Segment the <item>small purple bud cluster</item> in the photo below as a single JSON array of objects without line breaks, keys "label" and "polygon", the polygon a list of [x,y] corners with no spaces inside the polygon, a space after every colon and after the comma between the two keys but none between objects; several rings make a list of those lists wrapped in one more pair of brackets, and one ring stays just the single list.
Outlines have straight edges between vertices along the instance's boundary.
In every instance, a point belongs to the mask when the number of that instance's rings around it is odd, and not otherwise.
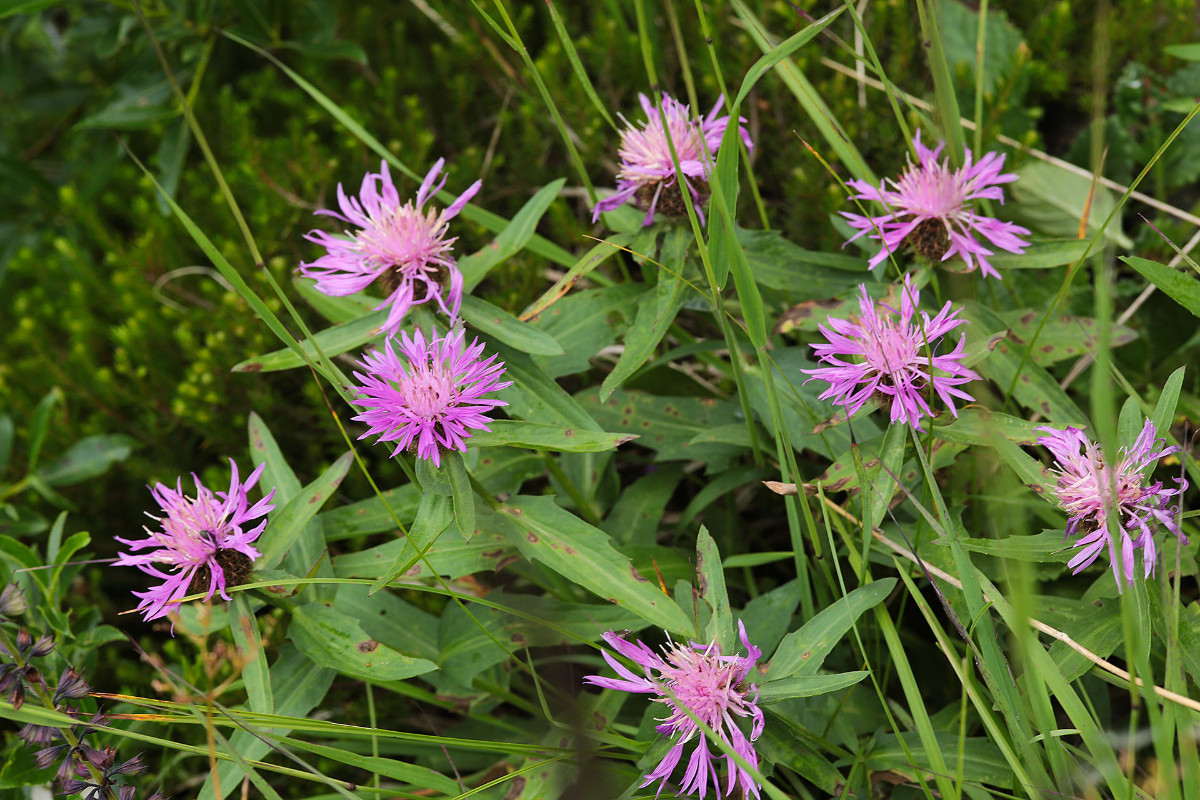
[{"label": "small purple bud cluster", "polygon": [[[85,800],[135,800],[138,788],[126,782],[126,777],[145,771],[139,755],[118,764],[113,746],[93,747],[85,739],[106,725],[104,714],[96,713],[89,720],[62,728],[30,724],[23,725],[18,734],[28,747],[39,747],[33,759],[40,770],[59,764],[55,775],[61,795],[80,795]],[[28,609],[23,592],[16,584],[9,584],[0,593],[0,622],[18,627],[13,637],[0,625],[0,655],[5,659],[0,665],[0,693],[6,693],[15,710],[20,708],[29,696],[41,701],[43,706],[77,720],[83,711],[74,703],[91,694],[91,688],[82,674],[71,666],[65,667],[52,689],[32,661],[49,655],[56,649],[53,636],[43,635],[36,638],[14,621]],[[148,800],[162,800],[162,793],[155,791]]]}]

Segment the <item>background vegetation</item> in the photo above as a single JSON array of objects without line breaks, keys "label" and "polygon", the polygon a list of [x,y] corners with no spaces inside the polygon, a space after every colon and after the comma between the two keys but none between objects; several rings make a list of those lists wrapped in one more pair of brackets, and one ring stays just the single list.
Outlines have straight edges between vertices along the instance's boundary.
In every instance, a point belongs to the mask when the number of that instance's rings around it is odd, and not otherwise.
[{"label": "background vegetation", "polygon": [[[113,556],[112,536],[139,530],[150,502],[144,485],[193,471],[219,487],[229,455],[243,462],[252,412],[264,419],[302,484],[322,474],[345,448],[318,383],[307,369],[261,374],[231,371],[241,361],[279,345],[189,236],[133,158],[139,159],[275,313],[285,313],[270,284],[278,282],[311,326],[324,325],[292,281],[297,265],[317,255],[301,234],[320,223],[311,215],[379,166],[379,157],[276,65],[232,36],[257,44],[302,76],[414,171],[446,157],[452,191],[483,179],[476,205],[510,220],[541,187],[565,176],[567,185],[537,224],[537,234],[579,258],[607,229],[591,222],[587,188],[528,66],[489,20],[502,17],[488,4],[437,0],[396,3],[217,2],[78,3],[10,2],[0,23],[0,179],[0,400],[2,404],[0,520],[8,569],[24,563],[26,550],[52,564],[77,530],[91,531],[78,553]],[[1024,172],[1006,211],[1041,237],[1073,237],[1088,203],[1089,178],[1068,182],[1029,153],[1042,151],[1126,184],[1153,161],[1140,191],[1183,214],[1132,201],[1124,204],[1102,240],[1118,313],[1134,303],[1147,281],[1113,257],[1119,253],[1167,263],[1194,232],[1200,208],[1200,127],[1188,126],[1162,156],[1156,152],[1200,97],[1200,61],[1176,47],[1198,39],[1195,2],[1010,2],[988,12],[984,68],[976,70],[977,7],[943,0],[934,7],[958,104],[968,119],[981,97],[983,149],[1007,136],[1008,167]],[[763,50],[746,18],[757,20],[776,44],[827,11],[781,1],[679,3],[668,0],[597,0],[504,5],[595,187],[612,186],[617,136],[578,79],[563,31],[608,114],[634,117],[651,61],[660,87],[707,110],[724,88],[733,91]],[[836,225],[846,192],[805,145],[810,142],[842,180],[852,177],[779,71],[761,79],[742,109],[756,145],[743,181],[740,225],[773,230],[808,252],[860,254]],[[136,660],[124,630],[197,685],[214,685],[236,673],[227,656],[182,637],[170,640],[121,612],[142,577],[133,571],[81,565],[56,571],[61,630],[102,690],[153,697],[155,676]],[[725,555],[787,551],[792,546],[750,460],[739,451],[720,483],[690,471],[662,496],[659,544],[675,555],[660,566],[668,587],[691,571],[693,524],[702,519]],[[894,175],[909,149],[885,94],[854,77],[855,26],[846,13],[790,60],[878,175]],[[1112,330],[1111,366],[1121,386],[1153,407],[1166,380],[1179,366],[1200,364],[1197,318],[1159,292]],[[562,466],[520,465],[498,492],[565,495],[563,476],[603,475],[584,484],[591,510],[563,502],[585,520],[599,514],[613,531],[655,455],[644,448],[619,465],[563,457]],[[420,728],[499,738],[512,712],[538,702],[530,691],[478,687],[444,702],[433,687],[396,691],[391,709]],[[857,5],[882,71],[899,91],[932,102],[936,95],[925,34],[913,3],[868,0]],[[959,697],[968,691],[939,652],[913,593],[892,602],[895,630],[916,666],[935,725],[954,740],[959,720],[989,736]],[[823,706],[796,710],[839,775],[827,787],[885,790],[906,759],[869,758],[853,744],[882,724],[880,712],[852,706],[834,724]],[[493,270],[476,294],[515,314],[537,298],[564,269],[527,247]],[[980,295],[1003,311],[1047,307],[1061,283],[1036,270],[1012,270],[1001,286],[949,281],[954,296]],[[948,492],[973,498],[962,524],[994,536],[1019,532],[995,518],[1010,500],[981,488],[987,458],[960,471],[939,474]],[[183,89],[262,255],[257,265],[163,73],[158,50]],[[1062,619],[1079,619],[1094,575],[1071,579],[1058,563],[1038,563],[1024,579],[1050,582],[1035,593],[1071,598]],[[789,560],[763,571],[747,559],[728,578],[736,606],[768,594],[791,579]],[[1135,726],[1138,712],[1092,673],[1083,678],[1084,695],[1106,730]],[[682,381],[663,365],[640,372],[628,386],[656,394],[708,396],[701,381]],[[332,717],[365,721],[356,681],[339,679],[321,708]],[[559,372],[571,393],[599,385],[614,363],[601,356]],[[1040,362],[1060,382],[1098,341],[1089,328],[1057,357]],[[199,768],[163,758],[152,767],[178,797],[193,794]],[[1190,368],[1180,388],[1176,424],[1200,420],[1200,373]],[[596,273],[595,284],[654,275],[642,261],[620,256]],[[358,452],[383,486],[400,485],[404,475],[380,447]],[[460,255],[479,251],[495,233],[465,218],[456,224]],[[1082,277],[1070,288],[1061,312],[1096,317],[1091,287]],[[369,483],[353,468],[328,509],[371,496]],[[799,300],[788,289],[764,289],[772,324]],[[1153,797],[1154,759],[1127,753],[1141,790]],[[509,567],[516,593],[548,580],[542,567]],[[1092,234],[1122,192],[1101,187],[1092,201]],[[1068,388],[1081,409],[1100,402],[1088,372]],[[813,765],[789,765],[802,777],[786,790],[818,797]],[[800,455],[803,480],[817,479],[831,463],[809,451]],[[1182,584],[1183,626],[1196,622],[1195,580]],[[339,554],[382,541],[348,526]],[[699,339],[721,337],[714,321],[693,318],[682,329]],[[495,757],[458,756],[460,770],[485,774]],[[811,339],[811,329],[778,333],[772,343],[783,349]],[[864,646],[878,656],[896,644],[873,628]],[[1029,504],[1024,515],[1051,529],[1061,518]],[[995,783],[991,763],[975,766],[969,787]],[[1004,570],[985,548],[979,568],[999,581]],[[904,102],[908,125],[927,129],[931,118]],[[439,600],[407,597],[429,616],[443,613]],[[729,401],[711,425],[733,423],[740,411]],[[767,740],[768,755],[784,764],[785,739]],[[730,397],[733,377],[717,371],[717,396]],[[285,796],[311,796],[300,782],[278,789]],[[895,786],[890,797],[922,796],[912,786]],[[860,669],[848,646],[837,667]],[[890,557],[873,554],[880,569],[894,569]],[[883,666],[882,686],[900,680]],[[203,729],[181,734],[202,744]]]}]

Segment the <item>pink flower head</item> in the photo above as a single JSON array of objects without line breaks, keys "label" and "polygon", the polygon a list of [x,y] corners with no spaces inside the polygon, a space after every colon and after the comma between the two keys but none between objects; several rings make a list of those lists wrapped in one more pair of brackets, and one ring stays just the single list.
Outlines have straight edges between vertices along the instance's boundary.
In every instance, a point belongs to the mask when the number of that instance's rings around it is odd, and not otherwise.
[{"label": "pink flower head", "polygon": [[[1105,465],[1099,448],[1077,428],[1067,427],[1064,431],[1043,425],[1036,429],[1046,433],[1037,440],[1055,455],[1058,481],[1055,491],[1059,504],[1069,517],[1065,535],[1078,537],[1072,545],[1080,549],[1067,564],[1076,574],[1093,563],[1107,545],[1112,569],[1119,591],[1134,582],[1135,549],[1143,549],[1144,578],[1152,576],[1156,563],[1156,550],[1153,535],[1159,523],[1187,542],[1168,504],[1170,497],[1181,494],[1187,487],[1187,480],[1177,479],[1178,489],[1166,489],[1161,482],[1148,482],[1146,473],[1159,458],[1180,451],[1178,446],[1166,447],[1163,439],[1157,439],[1154,424],[1147,419],[1133,446],[1120,449],[1116,470]],[[1110,511],[1115,514],[1116,542],[1109,538],[1108,523]]]},{"label": "pink flower head", "polygon": [[986,258],[994,253],[976,238],[977,233],[995,246],[1012,253],[1022,253],[1029,243],[1018,237],[1030,235],[1030,231],[1014,224],[978,215],[972,210],[971,201],[986,198],[1003,203],[1002,184],[1014,181],[1019,177],[1014,173],[1001,174],[1006,155],[991,151],[975,163],[967,148],[963,168],[951,170],[948,159],[939,164],[937,160],[944,146],[942,140],[933,151],[922,145],[919,129],[913,141],[918,157],[918,166],[910,163],[898,181],[888,180],[894,191],[857,180],[848,180],[846,185],[858,192],[854,199],[883,203],[889,213],[873,217],[841,212],[858,232],[849,242],[869,233],[871,239],[882,240],[882,248],[870,261],[871,269],[881,263],[907,239],[917,252],[928,258],[946,261],[958,253],[970,272],[976,268],[974,258],[985,276],[1001,277]]},{"label": "pink flower head", "polygon": [[[621,134],[620,154],[622,162],[617,177],[617,192],[597,203],[593,210],[593,221],[597,220],[602,212],[610,211],[633,199],[638,208],[647,211],[642,226],[651,225],[656,209],[669,216],[683,216],[687,211],[678,184],[682,183],[689,190],[699,221],[705,221],[700,205],[708,195],[708,183],[710,171],[729,120],[729,115],[717,116],[725,100],[722,95],[705,119],[692,119],[689,108],[663,92],[661,115],[646,95],[638,94],[646,118],[639,129],[622,117],[627,127]],[[754,147],[744,126],[739,125],[739,132],[747,148]],[[675,149],[681,175],[677,174],[668,141],[668,135]]]},{"label": "pink flower head", "polygon": [[402,331],[399,350],[404,359],[398,357],[389,338],[384,352],[370,351],[361,362],[367,374],[355,372],[354,376],[363,385],[354,387],[358,397],[353,402],[367,410],[353,418],[368,424],[368,430],[360,438],[377,434],[379,441],[398,442],[392,456],[414,447],[418,456],[440,467],[441,451],[449,449],[465,452],[469,429],[489,430],[487,412],[507,402],[482,396],[510,386],[512,381],[500,382],[505,366],[493,355],[481,361],[485,345],[476,340],[464,348],[464,331],[459,328],[440,338],[432,338],[427,342],[419,329],[411,338]]},{"label": "pink flower head", "polygon": [[[759,796],[759,787],[751,774],[726,754],[726,783],[723,791],[715,768],[721,757],[712,755],[700,727],[681,709],[686,708],[712,730],[749,764],[757,768],[758,758],[752,743],[761,735],[765,719],[757,704],[758,687],[745,683],[761,654],[760,649],[750,644],[743,624],[739,621],[738,630],[749,655],[722,655],[717,643],[684,645],[669,641],[663,648],[664,658],[639,641],[629,642],[611,630],[603,635],[604,640],[619,653],[643,668],[643,675],[639,676],[625,667],[607,650],[601,652],[620,679],[587,675],[585,682],[601,687],[634,693],[655,694],[654,702],[664,703],[669,712],[655,729],[665,737],[677,737],[662,762],[644,778],[642,788],[659,779],[658,797],[681,758],[688,741],[698,740],[684,773],[682,793],[705,797],[710,780],[718,796],[731,795],[740,781],[742,797]],[[748,738],[734,720],[749,717],[751,730]]]},{"label": "pink flower head", "polygon": [[[115,539],[135,551],[153,548],[143,554],[121,553],[114,564],[136,567],[164,583],[145,592],[133,592],[140,601],[138,607],[146,621],[162,617],[177,609],[185,595],[202,592],[206,602],[217,592],[225,600],[230,600],[225,588],[242,584],[251,570],[252,564],[261,554],[252,544],[266,528],[267,521],[262,519],[252,527],[247,524],[263,517],[275,507],[271,503],[275,489],[251,507],[246,493],[256,485],[265,465],[260,465],[241,483],[236,463],[230,458],[231,480],[228,492],[212,492],[193,474],[196,491],[195,497],[184,496],[181,477],[175,489],[160,483],[150,489],[165,516],[146,515],[160,523],[161,531],[145,528],[148,538],[137,540]],[[156,565],[166,565],[166,572]]]},{"label": "pink flower head", "polygon": [[363,290],[379,278],[389,295],[376,309],[391,306],[381,330],[394,336],[409,308],[433,300],[452,321],[456,319],[462,302],[463,278],[450,251],[457,237],[447,238],[449,223],[478,192],[482,182],[476,181],[447,208],[439,212],[424,204],[445,185],[445,177],[437,181],[445,160],[440,158],[427,174],[413,201],[402,204],[385,161],[379,174],[369,173],[363,179],[358,198],[347,196],[339,182],[338,199],[341,212],[320,209],[316,214],[329,215],[359,228],[340,237],[318,230],[309,231],[305,238],[326,248],[327,252],[312,263],[302,263],[299,270],[303,276],[315,279],[317,291],[333,296],[347,296]]},{"label": "pink flower head", "polygon": [[953,351],[945,355],[936,355],[936,343],[945,334],[968,322],[958,317],[962,309],[952,309],[948,301],[933,319],[923,310],[918,323],[916,312],[920,292],[912,286],[910,276],[905,274],[902,288],[899,318],[895,318],[895,309],[882,303],[876,305],[867,294],[865,285],[860,285],[859,314],[856,321],[831,317],[818,328],[829,342],[811,345],[821,362],[832,365],[803,371],[815,379],[826,381],[830,385],[819,397],[846,406],[847,419],[876,394],[891,397],[891,422],[903,421],[922,431],[920,419],[935,416],[924,396],[930,387],[939,395],[953,416],[958,417],[953,398],[975,399],[957,387],[980,376],[960,363],[964,356],[965,337],[961,337]]}]

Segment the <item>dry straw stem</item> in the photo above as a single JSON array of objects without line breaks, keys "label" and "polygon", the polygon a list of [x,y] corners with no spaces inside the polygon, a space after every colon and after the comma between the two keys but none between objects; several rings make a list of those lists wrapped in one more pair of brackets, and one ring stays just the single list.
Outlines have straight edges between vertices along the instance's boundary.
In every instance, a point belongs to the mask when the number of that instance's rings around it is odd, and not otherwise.
[{"label": "dry straw stem", "polygon": [[[1063,643],[1097,666],[1124,681],[1140,688],[1145,684],[1140,678],[1135,678],[1128,672],[1102,658],[1074,640],[1068,634],[1031,617],[1027,620],[1033,628]],[[901,545],[884,535],[880,528],[873,528],[872,536],[895,553],[919,565],[926,573],[937,577],[962,591],[962,584],[957,578],[942,570],[925,562]],[[1152,689],[1159,697],[1195,711],[1200,711],[1200,702],[1153,684]],[[764,484],[772,491],[782,495],[796,494],[798,490],[796,484],[764,480]],[[824,498],[825,505],[844,518],[861,527],[861,521],[828,498]],[[803,488],[806,495],[816,494],[815,487],[805,484]],[[991,604],[994,600],[983,593],[984,600]]]}]

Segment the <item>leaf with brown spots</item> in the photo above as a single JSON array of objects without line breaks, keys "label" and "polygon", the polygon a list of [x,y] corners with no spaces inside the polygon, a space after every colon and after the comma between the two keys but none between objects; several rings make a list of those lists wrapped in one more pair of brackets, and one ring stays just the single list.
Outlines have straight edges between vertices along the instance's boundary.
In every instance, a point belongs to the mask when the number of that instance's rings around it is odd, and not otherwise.
[{"label": "leaf with brown spots", "polygon": [[495,525],[527,559],[537,560],[549,568],[601,597],[610,598],[624,609],[636,614],[647,622],[678,635],[695,636],[696,632],[688,617],[671,598],[659,591],[654,583],[633,578],[630,559],[615,548],[607,534],[560,507],[549,497],[518,496],[501,506],[495,517]]},{"label": "leaf with brown spots", "polygon": [[295,646],[315,663],[356,678],[376,681],[401,680],[435,670],[438,666],[428,660],[406,656],[375,641],[374,646],[363,647],[364,643],[372,641],[355,619],[318,602],[311,602],[294,610],[289,633]]}]

